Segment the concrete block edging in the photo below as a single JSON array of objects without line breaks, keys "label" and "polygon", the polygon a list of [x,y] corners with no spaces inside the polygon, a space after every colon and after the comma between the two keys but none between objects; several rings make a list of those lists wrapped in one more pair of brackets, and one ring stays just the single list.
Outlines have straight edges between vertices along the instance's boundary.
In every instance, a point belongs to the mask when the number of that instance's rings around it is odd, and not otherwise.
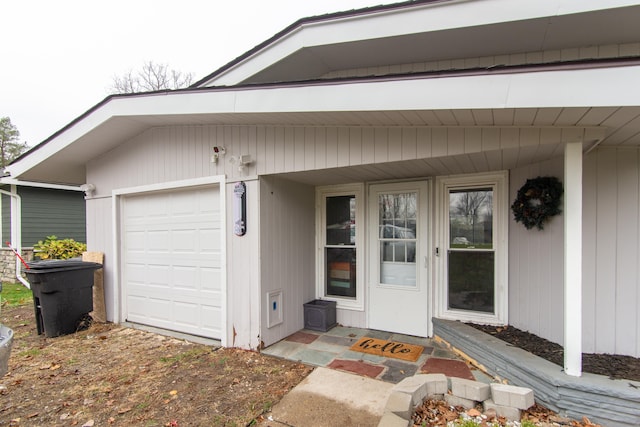
[{"label": "concrete block edging", "polygon": [[561,367],[516,347],[511,346],[496,338],[461,322],[433,318],[434,338],[482,371],[493,377],[498,382],[507,383],[530,388],[534,391],[537,402],[563,416],[576,419],[586,416],[593,422],[611,427],[635,427],[640,425],[640,382],[625,380],[614,380],[604,376],[585,373],[580,377],[574,377],[564,374]]},{"label": "concrete block edging", "polygon": [[[522,408],[504,405],[498,405],[493,402],[493,386],[485,383],[452,377],[448,379],[444,374],[419,374],[406,378],[394,386],[385,406],[384,413],[377,427],[404,427],[412,425],[411,418],[416,408],[421,405],[426,398],[436,398],[440,399],[444,396],[445,400],[451,404],[457,405],[461,402],[467,402],[466,408],[474,407],[476,403],[483,403],[486,409],[490,408],[496,411],[498,416],[503,416],[511,420],[520,421],[521,409],[526,409],[533,405],[533,391],[525,388],[500,384],[496,390],[499,401],[515,402],[519,406],[525,406],[531,402],[529,406]],[[451,381],[451,394],[448,385]]]}]

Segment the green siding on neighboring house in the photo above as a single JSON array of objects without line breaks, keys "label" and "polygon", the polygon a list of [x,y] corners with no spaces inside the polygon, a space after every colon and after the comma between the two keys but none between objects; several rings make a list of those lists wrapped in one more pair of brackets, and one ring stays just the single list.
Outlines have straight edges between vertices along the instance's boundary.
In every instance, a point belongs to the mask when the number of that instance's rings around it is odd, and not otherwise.
[{"label": "green siding on neighboring house", "polygon": [[[84,193],[72,191],[47,189],[31,187],[18,187],[18,193],[21,197],[22,205],[22,247],[31,247],[40,240],[44,240],[48,235],[54,235],[61,239],[66,238],[72,238],[81,242],[86,242],[86,217]],[[10,238],[10,197],[2,194],[2,247]],[[7,187],[2,188],[9,191]]]},{"label": "green siding on neighboring house", "polygon": [[[10,241],[11,223],[11,210],[10,197],[2,194],[1,199],[1,218],[2,226],[1,231],[2,233],[1,237],[0,246],[5,247],[5,241]],[[6,186],[0,187],[0,188],[6,191],[10,192],[10,188]]]}]

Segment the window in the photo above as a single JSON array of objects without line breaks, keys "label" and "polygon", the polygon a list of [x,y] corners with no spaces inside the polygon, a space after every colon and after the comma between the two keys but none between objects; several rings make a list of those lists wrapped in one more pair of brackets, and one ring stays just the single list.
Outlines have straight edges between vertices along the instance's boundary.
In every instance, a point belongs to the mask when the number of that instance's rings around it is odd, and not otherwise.
[{"label": "window", "polygon": [[440,204],[439,215],[440,236],[436,251],[439,257],[438,304],[440,317],[464,321],[474,321],[488,323],[502,323],[506,322],[507,306],[507,230],[508,224],[507,177],[506,173],[493,173],[440,178],[438,187]]},{"label": "window", "polygon": [[378,196],[378,235],[380,255],[380,283],[388,285],[407,286],[416,287],[416,255],[417,209],[418,193],[385,193]]},{"label": "window", "polygon": [[318,297],[338,301],[338,307],[345,308],[364,309],[361,280],[362,255],[357,247],[362,247],[363,221],[363,214],[359,212],[363,192],[361,184],[351,186],[325,187],[318,189],[318,229],[319,258],[317,262],[318,280],[317,288]]},{"label": "window", "polygon": [[449,189],[449,227],[448,276],[449,280],[447,300],[449,309],[469,310],[494,314],[495,307],[494,276],[493,219],[493,188],[480,188],[463,190],[457,189]]},{"label": "window", "polygon": [[326,287],[325,296],[340,296],[356,298],[356,219],[355,215],[356,207],[356,200],[355,195],[345,195],[343,196],[329,196],[325,199],[326,217],[325,249],[326,277],[325,283]]}]

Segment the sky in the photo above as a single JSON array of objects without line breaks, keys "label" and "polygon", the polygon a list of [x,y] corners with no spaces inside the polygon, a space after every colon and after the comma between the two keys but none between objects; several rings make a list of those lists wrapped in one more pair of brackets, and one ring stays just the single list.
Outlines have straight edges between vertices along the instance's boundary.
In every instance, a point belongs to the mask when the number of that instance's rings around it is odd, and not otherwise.
[{"label": "sky", "polygon": [[231,61],[301,18],[395,2],[391,0],[227,0],[2,0],[2,22],[0,26],[1,55],[0,64],[0,117],[8,116],[20,132],[20,142],[27,142],[30,147],[37,145],[106,97],[115,76],[139,69],[147,61],[169,65],[170,69],[193,73],[195,82]]}]

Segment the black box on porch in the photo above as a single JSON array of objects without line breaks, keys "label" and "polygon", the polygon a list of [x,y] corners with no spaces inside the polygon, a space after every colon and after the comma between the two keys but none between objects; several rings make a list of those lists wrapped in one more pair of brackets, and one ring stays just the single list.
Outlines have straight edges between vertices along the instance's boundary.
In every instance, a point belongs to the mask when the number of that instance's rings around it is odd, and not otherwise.
[{"label": "black box on porch", "polygon": [[307,303],[304,303],[304,328],[306,329],[325,332],[337,325],[336,318],[336,301],[318,300],[313,300]]}]

